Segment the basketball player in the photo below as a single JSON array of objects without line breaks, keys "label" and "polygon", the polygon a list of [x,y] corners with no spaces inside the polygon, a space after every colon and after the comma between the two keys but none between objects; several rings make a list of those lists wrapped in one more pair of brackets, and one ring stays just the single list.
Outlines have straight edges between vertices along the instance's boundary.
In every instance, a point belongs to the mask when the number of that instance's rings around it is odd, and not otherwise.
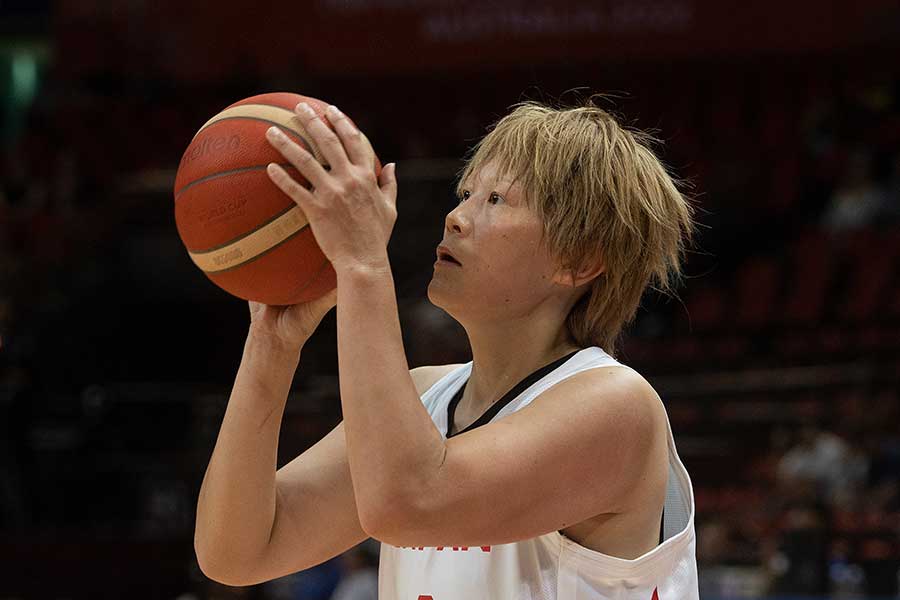
[{"label": "basketball player", "polygon": [[[650,149],[647,136],[625,128],[594,104],[563,110],[529,102],[516,107],[475,147],[457,186],[459,203],[446,217],[427,297],[464,326],[472,349],[472,362],[407,368],[386,247],[397,215],[395,165],[387,165],[377,179],[372,169],[374,155],[364,136],[334,107],[326,114],[336,133],[304,104],[296,112],[331,167],[325,170],[307,150],[271,129],[268,140],[312,185],[305,188],[278,166],[269,165],[269,177],[305,211],[319,245],[337,271],[337,291],[317,301],[285,308],[250,303],[251,323],[235,384],[199,496],[194,547],[202,570],[211,578],[230,585],[250,585],[318,565],[371,536],[381,542],[379,592],[381,600],[600,599],[668,600],[698,598],[692,486],[676,451],[666,411],[656,392],[640,374],[614,359],[615,343],[649,284],[667,290],[680,273],[680,260],[692,230],[692,209]],[[309,450],[276,472],[278,434],[288,391],[304,345],[326,312],[337,304],[339,379],[344,421]]]}]

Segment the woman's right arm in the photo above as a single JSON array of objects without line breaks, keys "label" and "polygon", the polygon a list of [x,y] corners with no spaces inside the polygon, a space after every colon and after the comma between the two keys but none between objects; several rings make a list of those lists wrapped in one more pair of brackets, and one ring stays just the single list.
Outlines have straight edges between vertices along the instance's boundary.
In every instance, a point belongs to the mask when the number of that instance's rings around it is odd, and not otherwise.
[{"label": "woman's right arm", "polygon": [[[359,522],[346,451],[345,437],[342,423],[317,443],[276,472],[278,435],[291,382],[300,359],[300,350],[288,351],[266,338],[250,334],[247,339],[242,360],[214,450],[199,493],[194,544],[201,570],[210,578],[228,585],[249,585],[273,579],[317,565],[345,551],[368,537]],[[420,394],[447,370],[440,367],[420,367],[410,371]]]},{"label": "woman's right arm", "polygon": [[278,438],[287,397],[300,357],[301,347],[276,343],[271,337],[251,333],[246,340],[242,359],[215,446],[199,493],[194,544],[201,570],[210,578],[229,585],[248,585],[271,579],[319,564],[367,538],[359,524],[346,455],[342,424],[311,448],[276,473]]}]

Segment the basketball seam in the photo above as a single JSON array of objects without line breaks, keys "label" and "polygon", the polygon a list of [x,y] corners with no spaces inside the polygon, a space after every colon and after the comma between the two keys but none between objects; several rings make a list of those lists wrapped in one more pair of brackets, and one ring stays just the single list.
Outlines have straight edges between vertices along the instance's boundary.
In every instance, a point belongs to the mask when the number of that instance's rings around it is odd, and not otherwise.
[{"label": "basketball seam", "polygon": [[275,126],[298,137],[307,144],[306,138],[307,137],[295,130],[285,126],[281,123],[272,120],[259,117],[243,115],[224,117],[211,123],[199,131],[195,136],[209,128],[228,120],[250,120],[262,122]]},{"label": "basketball seam", "polygon": [[[307,146],[307,148],[316,158],[320,162],[327,166],[325,158],[318,147],[314,144],[312,138],[301,124],[302,132],[278,122],[256,116],[240,114],[218,118],[218,114],[202,126],[193,136],[192,141],[203,131],[222,121],[236,119],[243,119],[254,120],[271,124],[279,127],[301,138]],[[280,106],[267,104],[255,103],[250,103],[227,107],[218,113],[220,114],[233,110],[249,107],[257,107],[273,109],[289,115],[288,121],[298,118],[293,111]]]},{"label": "basketball seam", "polygon": [[[296,116],[291,109],[287,109],[281,106],[259,103],[250,103],[234,106],[228,106],[219,113],[232,109],[255,106],[260,107],[275,108],[289,113],[292,117]],[[194,138],[207,128],[223,120],[243,118],[258,120],[271,123],[280,126],[280,124],[269,120],[256,117],[238,116],[233,117],[224,117],[207,123],[199,130],[195,133]]]},{"label": "basketball seam", "polygon": [[[316,157],[321,162],[324,158],[320,151],[311,144],[306,135],[299,132],[276,121],[259,117],[242,115],[234,116],[224,117],[213,122],[207,125],[195,134],[194,139],[203,131],[218,124],[228,120],[250,120],[267,123],[295,136],[301,140],[306,147],[305,149]],[[322,162],[323,166],[328,166],[327,162]]]},{"label": "basketball seam", "polygon": [[[174,193],[174,198],[177,202],[178,197],[184,193],[188,189],[198,184],[218,178],[244,172],[248,172],[267,168],[269,163],[262,165],[257,165],[246,167],[242,167],[219,172],[199,178],[187,184]],[[284,168],[292,168],[296,169],[291,163],[275,163]]]}]

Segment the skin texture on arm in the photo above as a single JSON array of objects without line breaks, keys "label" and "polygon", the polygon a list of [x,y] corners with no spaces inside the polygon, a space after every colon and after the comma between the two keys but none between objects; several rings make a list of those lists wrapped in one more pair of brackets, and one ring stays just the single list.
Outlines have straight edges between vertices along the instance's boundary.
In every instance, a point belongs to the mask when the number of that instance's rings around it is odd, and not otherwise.
[{"label": "skin texture on arm", "polygon": [[[275,456],[265,439],[256,437],[252,446],[242,446],[243,452],[255,453],[248,460],[260,460],[260,465],[247,467],[239,473],[229,472],[234,479],[229,480],[225,472],[234,465],[222,460],[215,461],[217,472],[208,473],[204,483],[195,544],[203,571],[213,579],[231,585],[250,585],[270,580],[320,564],[334,557],[369,537],[360,526],[348,464],[344,432],[342,422],[321,440],[277,471],[271,479],[265,466],[270,460],[273,473]],[[236,406],[254,393],[259,411],[255,412],[251,404],[240,411],[240,421],[260,422],[268,410],[259,401],[264,391],[247,385],[246,378],[239,377],[232,399]],[[410,372],[417,390],[422,393],[451,368],[459,365],[418,367]],[[245,432],[271,436],[276,445],[284,405],[280,403],[267,431]],[[222,429],[242,429],[237,417],[232,418]],[[266,354],[266,364],[277,369],[277,357]],[[222,530],[212,530],[207,522],[216,517]],[[242,546],[247,540],[260,545],[258,551]],[[242,555],[222,556],[221,550],[242,551]],[[265,509],[269,504],[253,504],[268,501],[272,496],[274,504],[272,513]],[[271,383],[271,370],[259,373]],[[250,371],[256,362],[251,359],[245,370]],[[283,366],[290,368],[294,360],[288,360]],[[257,473],[257,482],[247,473]],[[219,443],[225,449],[227,438]]]},{"label": "skin texture on arm", "polygon": [[268,542],[276,512],[275,471],[278,435],[288,390],[299,361],[300,349],[289,350],[260,337],[248,335],[242,359],[215,446],[199,493],[194,544],[201,570],[211,578],[232,585],[242,584],[258,562]]},{"label": "skin texture on arm", "polygon": [[408,372],[402,342],[394,288],[389,266],[385,263],[384,269],[342,269],[338,271],[338,297],[337,308],[339,376],[348,454],[361,522],[365,530],[372,534],[372,525],[381,519],[383,510],[401,498],[406,498],[425,483],[418,475],[427,476],[442,460],[444,449],[443,439],[417,395],[414,383]]},{"label": "skin texture on arm", "polygon": [[[341,423],[317,444],[278,470],[276,477],[277,506],[270,541],[253,576],[254,581],[266,581],[312,567],[338,555],[369,537],[360,525],[347,457],[344,424]],[[420,395],[442,376],[459,365],[425,366],[412,369],[410,375]]]}]

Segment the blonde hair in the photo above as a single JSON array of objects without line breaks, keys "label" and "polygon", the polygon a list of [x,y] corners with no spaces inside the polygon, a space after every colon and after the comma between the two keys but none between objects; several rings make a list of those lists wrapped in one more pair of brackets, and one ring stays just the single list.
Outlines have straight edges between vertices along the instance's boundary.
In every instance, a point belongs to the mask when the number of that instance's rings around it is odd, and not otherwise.
[{"label": "blonde hair", "polygon": [[593,96],[581,107],[555,108],[531,101],[516,104],[512,112],[498,121],[484,138],[472,148],[460,175],[457,193],[471,174],[493,160],[501,174],[522,183],[528,207],[542,219],[544,243],[561,266],[576,273],[600,259],[606,269],[588,284],[588,290],[577,300],[566,319],[566,326],[575,343],[581,347],[598,346],[613,355],[624,326],[633,319],[645,289],[649,286],[665,293],[673,292],[682,278],[681,261],[694,232],[693,207],[679,189],[681,182],[676,182],[650,148],[656,140],[653,136],[621,125],[614,116],[594,104]]}]

